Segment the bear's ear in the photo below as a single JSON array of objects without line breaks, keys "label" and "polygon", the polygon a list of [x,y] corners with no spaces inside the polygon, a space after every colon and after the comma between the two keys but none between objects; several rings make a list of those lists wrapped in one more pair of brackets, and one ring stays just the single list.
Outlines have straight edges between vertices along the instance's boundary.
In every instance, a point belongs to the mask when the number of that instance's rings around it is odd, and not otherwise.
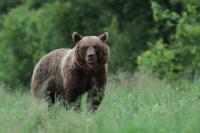
[{"label": "bear's ear", "polygon": [[98,36],[103,42],[107,42],[108,38],[108,32],[106,32]]},{"label": "bear's ear", "polygon": [[75,32],[73,32],[72,37],[72,39],[75,44],[81,40],[82,38],[82,37],[79,33]]}]

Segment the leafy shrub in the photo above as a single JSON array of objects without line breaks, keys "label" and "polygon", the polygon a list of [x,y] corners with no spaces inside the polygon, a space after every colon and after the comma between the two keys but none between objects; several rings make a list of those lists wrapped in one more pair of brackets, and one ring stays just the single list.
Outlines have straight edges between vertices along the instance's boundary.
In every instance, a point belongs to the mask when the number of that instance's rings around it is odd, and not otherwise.
[{"label": "leafy shrub", "polygon": [[[154,2],[152,4],[152,8],[154,12],[154,20],[160,25],[164,26],[164,29],[158,29],[158,33],[162,33],[160,37],[165,42],[157,41],[155,45],[151,45],[149,50],[146,51],[139,56],[137,60],[140,69],[146,70],[150,70],[170,79],[174,79],[183,78],[190,79],[198,73],[200,69],[200,49],[199,44],[200,40],[199,35],[200,37],[200,29],[199,22],[200,24],[199,5],[199,1],[194,0],[190,1],[181,1],[177,0],[179,1],[173,2],[171,0],[170,4],[171,8],[165,8],[158,3]],[[172,9],[178,5],[183,9],[176,11]],[[162,35],[163,32],[166,35]]]},{"label": "leafy shrub", "polygon": [[[61,47],[65,45],[66,39],[69,35],[65,32],[63,34],[63,27],[65,22],[63,22],[64,13],[66,12],[65,10],[69,9],[69,3],[61,4],[56,3],[52,5],[46,5],[45,8],[37,11],[32,10],[30,11],[28,7],[24,6],[19,7],[13,10],[9,14],[5,19],[3,25],[3,29],[0,34],[1,52],[2,56],[3,64],[1,64],[1,75],[0,79],[6,83],[12,85],[18,85],[22,84],[26,85],[29,83],[32,72],[34,65],[42,55],[51,50]],[[71,42],[67,45],[70,46]]]},{"label": "leafy shrub", "polygon": [[155,43],[157,44],[151,44],[151,49],[145,51],[142,55],[138,56],[137,60],[138,66],[140,70],[146,70],[151,71],[154,73],[160,74],[160,76],[164,76],[169,78],[172,77],[176,76],[174,73],[175,70],[179,69],[173,62],[173,61],[175,57],[175,53],[172,51],[168,49],[166,44],[164,44],[162,40],[160,40]]},{"label": "leafy shrub", "polygon": [[7,13],[11,8],[15,7],[21,3],[21,0],[1,0],[0,5],[0,13]]}]

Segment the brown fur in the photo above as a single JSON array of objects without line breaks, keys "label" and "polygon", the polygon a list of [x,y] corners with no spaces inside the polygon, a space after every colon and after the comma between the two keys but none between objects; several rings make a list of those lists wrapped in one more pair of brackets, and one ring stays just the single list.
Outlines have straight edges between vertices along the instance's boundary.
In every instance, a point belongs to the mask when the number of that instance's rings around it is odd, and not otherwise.
[{"label": "brown fur", "polygon": [[[88,94],[87,100],[88,104],[88,110],[94,111],[100,104],[103,97],[106,83],[106,67],[109,54],[109,49],[106,43],[107,37],[105,33],[100,36],[90,36],[82,37],[77,33],[73,33],[73,40],[76,45],[73,49],[58,49],[51,52],[46,55],[39,61],[34,70],[32,77],[31,86],[32,92],[34,97],[41,98],[45,98],[51,106],[55,101],[55,97],[59,97],[64,101],[65,105],[75,105],[78,110],[80,107],[80,103],[81,95],[87,92]],[[89,54],[93,53],[96,57],[94,63],[90,64]]]}]

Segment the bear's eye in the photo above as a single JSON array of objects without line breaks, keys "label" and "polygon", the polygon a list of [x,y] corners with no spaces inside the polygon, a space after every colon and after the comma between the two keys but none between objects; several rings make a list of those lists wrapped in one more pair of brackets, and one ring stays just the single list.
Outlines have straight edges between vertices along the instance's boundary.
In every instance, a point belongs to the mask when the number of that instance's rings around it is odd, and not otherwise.
[{"label": "bear's eye", "polygon": [[96,45],[92,47],[94,47],[94,49],[99,49],[99,46]]},{"label": "bear's eye", "polygon": [[82,50],[85,51],[89,48],[87,47],[82,47]]}]

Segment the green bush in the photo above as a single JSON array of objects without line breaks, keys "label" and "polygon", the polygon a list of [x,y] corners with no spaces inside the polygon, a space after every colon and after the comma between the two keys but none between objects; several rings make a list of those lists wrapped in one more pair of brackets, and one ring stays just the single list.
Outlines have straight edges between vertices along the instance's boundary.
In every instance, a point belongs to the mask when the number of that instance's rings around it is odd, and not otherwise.
[{"label": "green bush", "polygon": [[65,46],[65,45],[69,47],[71,43],[66,44],[66,38],[70,36],[71,32],[63,32],[65,22],[63,22],[64,15],[69,8],[70,3],[61,4],[57,3],[52,4],[54,5],[46,5],[43,9],[35,11],[28,8],[29,7],[23,6],[19,7],[13,10],[9,14],[5,19],[3,25],[3,29],[0,34],[1,52],[2,56],[1,57],[4,63],[1,66],[1,75],[0,79],[6,83],[12,85],[21,85],[21,84],[25,85],[29,84],[30,79],[34,65],[39,59],[43,55],[47,52],[60,47]]},{"label": "green bush", "polygon": [[[159,37],[165,41],[159,41],[154,45],[150,45],[150,49],[146,51],[139,56],[137,60],[140,69],[146,70],[150,70],[157,73],[161,76],[166,77],[170,79],[178,79],[183,78],[190,79],[198,73],[200,69],[200,49],[199,45],[200,39],[200,25],[199,27],[200,20],[199,9],[200,5],[199,1],[195,0],[189,1],[182,1],[176,0],[178,1],[169,1],[169,8],[164,7],[163,5],[156,2],[152,2],[152,7],[154,14],[154,19],[158,24],[157,29],[158,27],[158,34],[161,33]],[[157,46],[164,46],[160,51]],[[181,10],[177,10],[177,6],[178,4]],[[160,25],[165,28],[159,28]],[[164,55],[167,54],[167,56]]]},{"label": "green bush", "polygon": [[138,56],[137,60],[138,66],[140,70],[146,70],[151,71],[154,73],[160,74],[160,76],[164,76],[170,78],[175,76],[177,75],[173,73],[175,72],[174,71],[180,68],[173,63],[173,59],[175,58],[175,53],[172,51],[168,49],[166,44],[164,44],[162,40],[160,40],[155,43],[157,44],[151,44],[151,49],[147,50],[146,51],[141,54],[143,55]]},{"label": "green bush", "polygon": [[21,0],[1,0],[0,3],[0,15],[2,13],[6,13],[11,9],[15,7],[21,3]]},{"label": "green bush", "polygon": [[73,47],[71,36],[72,32],[76,31],[84,35],[98,35],[107,30],[110,34],[109,42],[111,54],[109,64],[109,72],[116,72],[120,70],[133,72],[137,67],[142,70],[149,70],[157,74],[161,77],[167,77],[168,79],[191,78],[198,73],[200,66],[200,48],[199,44],[200,28],[199,24],[200,22],[200,4],[198,0],[171,0],[167,1],[159,0],[148,0],[142,1],[130,0],[126,1],[104,0],[94,2],[90,0],[70,0],[66,1],[62,0],[48,0],[40,1],[38,0],[8,1],[3,0],[0,4],[4,6],[6,10],[1,10],[0,21],[0,81],[11,86],[29,85],[31,75],[35,64],[43,55],[52,50],[63,47]]}]

